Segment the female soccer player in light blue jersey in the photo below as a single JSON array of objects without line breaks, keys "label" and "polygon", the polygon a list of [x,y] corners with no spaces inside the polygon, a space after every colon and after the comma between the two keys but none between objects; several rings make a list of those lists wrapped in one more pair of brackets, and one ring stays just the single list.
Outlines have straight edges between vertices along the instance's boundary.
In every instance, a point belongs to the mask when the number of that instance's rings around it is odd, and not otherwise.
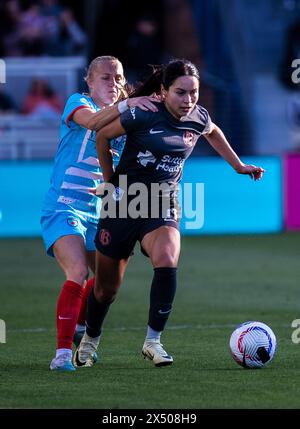
[{"label": "female soccer player in light blue jersey", "polygon": [[[88,281],[89,269],[94,273],[95,265],[95,248],[94,239],[100,214],[100,200],[96,195],[96,187],[102,182],[102,175],[95,147],[96,131],[117,117],[128,108],[139,107],[143,110],[157,111],[153,97],[144,97],[125,99],[126,93],[124,89],[125,81],[122,64],[117,58],[110,56],[102,56],[94,59],[89,66],[86,79],[90,94],[74,94],[68,99],[61,119],[60,140],[55,160],[50,187],[46,195],[43,207],[41,221],[43,237],[48,255],[54,256],[64,272],[66,279],[57,302],[57,353],[50,365],[50,370],[74,370],[72,363],[72,342],[76,328],[78,335],[84,328],[86,298],[93,283],[93,278]],[[116,163],[124,145],[125,135],[111,141],[111,152]]]}]

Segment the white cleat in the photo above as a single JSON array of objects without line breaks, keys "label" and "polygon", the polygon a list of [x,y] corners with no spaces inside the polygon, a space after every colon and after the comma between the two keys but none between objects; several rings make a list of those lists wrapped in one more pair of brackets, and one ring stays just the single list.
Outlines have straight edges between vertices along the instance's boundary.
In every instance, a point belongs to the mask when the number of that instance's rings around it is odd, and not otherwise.
[{"label": "white cleat", "polygon": [[147,340],[144,344],[142,350],[142,355],[146,358],[153,361],[156,367],[171,365],[173,362],[173,358],[163,349],[163,345],[161,344],[159,340]]},{"label": "white cleat", "polygon": [[89,367],[93,366],[96,360],[95,359],[96,351],[98,347],[100,340],[100,336],[95,338],[89,337],[85,332],[84,334],[78,348],[76,350],[73,357],[73,363],[74,367]]}]

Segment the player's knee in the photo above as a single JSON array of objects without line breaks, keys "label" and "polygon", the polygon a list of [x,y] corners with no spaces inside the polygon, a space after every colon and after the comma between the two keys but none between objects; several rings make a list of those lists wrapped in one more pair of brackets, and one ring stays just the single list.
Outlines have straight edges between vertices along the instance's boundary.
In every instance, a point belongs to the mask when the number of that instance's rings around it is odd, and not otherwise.
[{"label": "player's knee", "polygon": [[178,261],[178,257],[177,252],[171,251],[170,249],[166,248],[167,249],[163,249],[159,252],[152,256],[152,262],[154,266],[155,267],[177,267]]},{"label": "player's knee", "polygon": [[67,276],[72,279],[79,284],[83,285],[85,281],[88,277],[88,273],[89,274],[87,266],[83,264],[77,264],[77,265],[73,267],[68,271]]},{"label": "player's knee", "polygon": [[117,289],[109,288],[104,288],[106,289],[100,288],[102,289],[96,288],[94,290],[94,294],[97,301],[103,303],[112,303],[115,299],[117,293]]}]

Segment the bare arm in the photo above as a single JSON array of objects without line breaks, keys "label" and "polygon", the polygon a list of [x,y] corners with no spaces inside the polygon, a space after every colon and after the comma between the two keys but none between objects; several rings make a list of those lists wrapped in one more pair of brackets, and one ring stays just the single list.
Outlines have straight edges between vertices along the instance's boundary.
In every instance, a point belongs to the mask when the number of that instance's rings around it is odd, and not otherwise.
[{"label": "bare arm", "polygon": [[[104,127],[111,122],[120,116],[118,108],[119,103],[113,106],[107,106],[99,111],[95,112],[88,108],[83,108],[76,111],[73,116],[73,120],[78,124],[83,127],[92,130],[97,131]],[[128,108],[139,107],[143,110],[157,111],[157,107],[151,101],[158,101],[156,97],[138,97],[130,99],[127,99],[127,104]]]},{"label": "bare arm", "polygon": [[121,125],[120,119],[118,118],[97,132],[96,143],[96,147],[101,168],[102,168],[103,176],[105,183],[109,180],[113,173],[113,160],[109,140],[115,137],[118,137],[126,133],[124,129]]},{"label": "bare arm", "polygon": [[247,165],[242,162],[238,156],[234,151],[227,140],[221,129],[213,123],[212,131],[208,134],[205,134],[204,136],[212,147],[234,168],[237,173],[242,174],[247,174],[255,180],[259,180],[262,176],[265,171],[263,168],[252,165]]},{"label": "bare arm", "polygon": [[120,115],[117,105],[113,106],[109,106],[97,112],[93,112],[90,108],[83,108],[78,110],[74,113],[73,118],[74,122],[85,128],[96,131],[103,127],[112,121]]}]

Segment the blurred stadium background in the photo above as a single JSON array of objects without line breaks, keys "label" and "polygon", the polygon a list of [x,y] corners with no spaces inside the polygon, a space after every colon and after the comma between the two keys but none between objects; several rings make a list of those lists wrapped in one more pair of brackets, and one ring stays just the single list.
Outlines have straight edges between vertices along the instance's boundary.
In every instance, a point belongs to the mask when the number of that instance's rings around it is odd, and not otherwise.
[{"label": "blurred stadium background", "polygon": [[[201,76],[201,92],[200,101],[209,111],[213,119],[224,131],[235,150],[242,156],[252,156],[255,163],[265,166],[267,173],[263,182],[257,186],[236,180],[226,165],[217,158],[209,145],[203,140],[197,145],[186,171],[185,180],[205,182],[207,191],[204,226],[196,233],[241,232],[276,232],[284,229],[300,227],[300,207],[297,175],[300,144],[300,108],[299,85],[292,81],[292,61],[300,55],[300,4],[298,0],[269,0],[248,2],[243,0],[166,0],[146,1],[138,7],[129,2],[114,0],[91,0],[75,3],[65,0],[9,0],[1,2],[0,25],[0,57],[5,61],[6,83],[0,84],[0,157],[1,167],[0,236],[39,235],[39,205],[48,183],[53,157],[57,148],[60,116],[65,101],[71,93],[86,90],[83,78],[87,65],[93,57],[104,54],[116,55],[123,62],[129,81],[134,83],[149,73],[150,69],[147,65],[163,62],[175,57],[186,57],[198,65]],[[22,200],[23,217],[16,222],[17,208],[14,196],[16,191]],[[25,174],[30,196],[18,190]],[[255,216],[251,209],[250,201],[257,201],[261,216]],[[202,170],[204,175],[194,175]],[[216,203],[219,213],[216,219]],[[189,169],[192,162],[195,169]],[[222,184],[221,193],[219,176]]]},{"label": "blurred stadium background", "polygon": [[[0,56],[6,79],[0,86],[0,247],[1,262],[0,317],[7,323],[7,343],[0,346],[0,355],[7,379],[0,406],[12,408],[106,407],[233,408],[298,408],[296,374],[287,372],[295,350],[290,339],[291,323],[299,314],[297,286],[300,218],[300,84],[292,81],[292,61],[300,57],[300,0],[144,0],[140,5],[120,0],[89,0],[78,2],[67,0],[5,0],[0,4]],[[211,149],[203,138],[186,165],[184,181],[204,183],[205,194],[204,223],[200,229],[186,230],[183,225],[183,248],[181,280],[187,290],[176,298],[178,309],[170,323],[170,337],[179,361],[177,372],[167,375],[164,386],[168,395],[159,401],[153,388],[144,389],[139,379],[144,366],[141,362],[139,375],[131,369],[135,364],[131,357],[118,354],[128,344],[138,348],[139,343],[128,339],[135,331],[131,318],[132,310],[137,313],[141,328],[138,334],[142,340],[150,269],[140,256],[132,263],[120,299],[121,303],[108,322],[111,335],[108,346],[115,351],[104,374],[98,369],[104,385],[99,387],[95,379],[89,393],[80,404],[75,399],[82,389],[86,392],[89,376],[80,374],[69,401],[62,402],[69,389],[60,378],[56,387],[44,372],[55,346],[54,311],[62,275],[44,253],[40,237],[39,217],[43,196],[48,187],[53,160],[58,143],[60,116],[66,98],[74,92],[86,90],[83,79],[88,62],[98,55],[116,55],[123,63],[128,80],[135,83],[149,72],[147,65],[165,62],[174,57],[187,58],[199,66],[201,79],[200,103],[209,110],[212,118],[223,130],[234,148],[244,161],[263,166],[268,171],[259,184],[237,175]],[[239,370],[227,355],[227,340],[234,324],[249,319],[262,319],[280,333],[277,365],[283,377],[275,378],[276,360],[265,376],[248,375],[241,380]],[[182,376],[187,367],[186,352],[190,357],[189,387],[184,388]],[[201,361],[206,378],[205,389],[201,390]],[[131,376],[138,387],[127,393]],[[147,371],[144,375],[158,382],[160,377]],[[285,377],[292,377],[289,387],[295,395],[289,395]],[[102,402],[94,393],[98,390],[100,396],[109,390]],[[111,380],[114,357],[118,368]],[[274,393],[267,394],[262,382]],[[184,338],[191,343],[183,346]]]}]

